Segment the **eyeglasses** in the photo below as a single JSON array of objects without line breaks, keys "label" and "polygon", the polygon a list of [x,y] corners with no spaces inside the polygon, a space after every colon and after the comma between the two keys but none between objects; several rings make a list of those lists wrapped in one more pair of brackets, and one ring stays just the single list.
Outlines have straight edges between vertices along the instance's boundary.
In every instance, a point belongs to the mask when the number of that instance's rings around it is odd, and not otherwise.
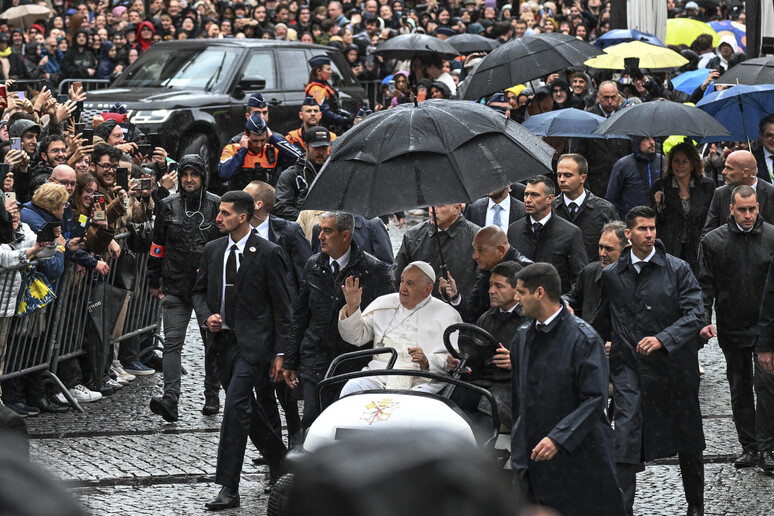
[{"label": "eyeglasses", "polygon": [[117,164],[107,163],[97,163],[96,165],[100,166],[103,170],[107,171],[108,170],[115,170],[118,166]]},{"label": "eyeglasses", "polygon": [[75,187],[76,185],[76,181],[65,181],[52,177],[51,176],[50,180],[60,185],[67,186],[65,187],[70,186]]}]

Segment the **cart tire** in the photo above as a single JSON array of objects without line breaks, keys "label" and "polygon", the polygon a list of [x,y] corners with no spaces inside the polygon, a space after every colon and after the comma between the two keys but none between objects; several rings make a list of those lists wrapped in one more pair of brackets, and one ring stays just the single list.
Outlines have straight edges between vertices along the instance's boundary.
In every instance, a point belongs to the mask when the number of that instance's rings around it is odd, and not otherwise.
[{"label": "cart tire", "polygon": [[286,516],[289,512],[289,504],[291,491],[294,483],[294,474],[288,473],[281,477],[272,488],[269,498],[268,505],[267,516]]}]

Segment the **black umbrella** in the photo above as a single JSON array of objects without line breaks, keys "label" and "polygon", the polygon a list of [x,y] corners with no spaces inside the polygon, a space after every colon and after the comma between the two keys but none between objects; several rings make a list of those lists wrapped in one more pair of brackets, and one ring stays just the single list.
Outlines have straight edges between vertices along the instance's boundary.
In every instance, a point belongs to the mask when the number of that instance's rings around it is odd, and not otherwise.
[{"label": "black umbrella", "polygon": [[642,136],[655,138],[676,135],[681,135],[698,138],[713,136],[730,136],[729,132],[709,114],[695,107],[666,100],[656,100],[625,108],[613,114],[592,133],[597,134],[625,134],[631,136]]},{"label": "black umbrella", "polygon": [[[328,161],[313,181],[302,209],[340,210],[362,215],[368,218],[413,208],[454,203],[471,203],[488,193],[535,175],[550,172],[553,149],[518,124],[485,105],[455,100],[433,99],[416,105],[407,104],[371,115],[335,141]],[[438,238],[441,270],[445,277],[445,263]]]},{"label": "black umbrella", "polygon": [[491,39],[475,34],[469,34],[464,34],[456,35],[447,39],[446,42],[456,49],[460,54],[465,55],[477,52],[490,52],[501,45],[495,40]]},{"label": "black umbrella", "polygon": [[459,202],[470,203],[490,192],[538,174],[550,172],[553,149],[519,125],[491,108],[477,103],[451,100],[431,99],[418,105],[408,104],[371,115],[334,142],[330,158],[312,184],[302,209],[321,209],[340,210],[359,214],[369,218],[408,209]]},{"label": "black umbrella", "polygon": [[726,72],[717,80],[717,84],[728,84],[732,85],[741,84],[749,85],[770,84],[774,84],[774,57],[759,57],[742,62],[733,67]]},{"label": "black umbrella", "polygon": [[459,55],[458,51],[448,43],[437,38],[421,34],[404,34],[392,38],[381,44],[373,54],[380,56],[385,59],[412,59],[415,57],[423,57],[433,55],[438,55],[444,58],[453,58]]},{"label": "black umbrella", "polygon": [[570,67],[581,65],[587,60],[603,53],[600,49],[569,35],[557,33],[535,35],[513,40],[500,46],[485,57],[470,79],[470,83],[465,92],[465,99],[474,100]]}]

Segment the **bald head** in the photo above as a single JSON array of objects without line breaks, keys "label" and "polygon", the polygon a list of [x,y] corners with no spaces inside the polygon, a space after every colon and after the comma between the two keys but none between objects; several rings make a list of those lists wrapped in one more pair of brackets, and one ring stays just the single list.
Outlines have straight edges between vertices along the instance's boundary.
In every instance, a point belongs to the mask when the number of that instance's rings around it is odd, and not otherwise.
[{"label": "bald head", "polygon": [[750,186],[754,184],[757,173],[757,165],[756,160],[751,152],[744,150],[739,150],[729,154],[726,160],[725,166],[722,172],[725,178],[727,184],[737,186],[745,185]]},{"label": "bald head", "polygon": [[488,226],[479,230],[476,234],[473,241],[473,258],[481,270],[490,270],[502,261],[510,246],[505,232],[499,226]]},{"label": "bald head", "polygon": [[475,235],[474,240],[477,241],[483,245],[494,246],[502,245],[508,247],[509,245],[506,234],[500,227],[492,225],[493,226],[487,226],[479,230]]},{"label": "bald head", "polygon": [[57,184],[63,185],[67,190],[68,194],[72,195],[75,189],[76,173],[74,169],[67,165],[57,165],[52,171],[50,180]]}]

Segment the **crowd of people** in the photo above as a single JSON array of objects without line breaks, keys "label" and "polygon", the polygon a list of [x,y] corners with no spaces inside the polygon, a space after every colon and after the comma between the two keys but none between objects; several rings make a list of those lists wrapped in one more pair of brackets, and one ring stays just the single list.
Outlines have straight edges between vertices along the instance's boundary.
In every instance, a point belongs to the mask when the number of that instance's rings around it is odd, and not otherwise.
[{"label": "crowd of people", "polygon": [[[469,321],[490,332],[502,345],[489,364],[468,379],[492,391],[505,424],[514,428],[512,464],[534,498],[567,514],[632,514],[637,474],[649,459],[678,455],[690,514],[703,514],[703,433],[699,403],[699,348],[716,336],[727,362],[734,418],[742,452],[733,464],[774,473],[774,347],[772,325],[774,233],[774,114],[760,120],[758,140],[698,146],[688,139],[663,150],[649,137],[605,140],[546,138],[555,151],[552,173],[502,188],[473,203],[430,207],[428,217],[407,230],[394,255],[386,224],[404,225],[404,212],[371,219],[347,213],[303,210],[303,203],[337,136],[373,113],[366,105],[353,117],[338,108],[330,57],[314,56],[297,128],[285,135],[270,130],[270,106],[259,93],[245,98],[245,131],[232,137],[215,170],[198,155],[170,156],[165,148],[141,146],[151,139],[132,123],[120,103],[87,121],[76,108],[87,96],[80,85],[71,86],[67,100],[50,94],[62,79],[113,79],[155,41],[191,38],[270,38],[324,44],[341,50],[359,80],[384,82],[376,111],[427,98],[453,98],[483,56],[475,53],[455,59],[386,60],[372,53],[381,42],[402,33],[424,33],[444,39],[461,33],[480,34],[499,44],[536,33],[561,32],[592,42],[610,29],[610,6],[600,0],[527,2],[492,6],[482,1],[415,4],[412,0],[311,3],[268,1],[238,3],[176,0],[123,3],[89,1],[66,5],[55,2],[53,15],[23,30],[0,23],[0,63],[7,91],[0,129],[4,200],[0,210],[0,254],[4,346],[23,325],[16,302],[31,263],[56,293],[67,267],[105,278],[123,257],[146,253],[148,293],[162,306],[163,354],[148,350],[144,338],[122,339],[99,365],[87,353],[58,363],[57,374],[78,403],[98,402],[141,376],[163,372],[163,391],[149,400],[149,410],[171,423],[178,420],[182,370],[181,357],[190,318],[195,313],[205,349],[204,415],[220,413],[220,388],[226,390],[216,481],[223,488],[206,507],[218,510],[239,505],[239,479],[248,438],[269,464],[271,487],[283,473],[286,449],[299,445],[316,417],[315,388],[336,356],[367,346],[396,348],[399,366],[449,375],[459,363],[446,353],[441,336],[448,325]],[[600,70],[572,68],[490,95],[485,104],[519,124],[540,113],[572,107],[607,117],[631,105],[661,99],[695,102],[713,90],[719,73],[744,59],[735,42],[698,36],[691,46],[675,47],[690,63],[673,72],[645,73],[635,67],[622,77]],[[39,372],[2,381],[2,404],[21,417],[70,411],[66,397]],[[323,393],[323,407],[341,395],[372,389],[401,388],[437,394],[441,386],[416,378],[407,382],[386,375],[359,379]],[[745,21],[743,9],[667,1],[670,17]],[[672,78],[699,66],[714,69],[691,95],[673,89]],[[456,394],[454,401],[472,416],[486,413],[485,403]],[[120,234],[145,231],[144,250],[126,249]],[[385,368],[385,360],[350,362],[341,371]],[[576,482],[571,490],[553,480],[569,473]],[[284,410],[288,430],[284,441],[278,405]],[[14,80],[39,80],[16,92]],[[101,344],[84,338],[83,351]],[[609,380],[613,386],[612,404],[607,403]]]}]

